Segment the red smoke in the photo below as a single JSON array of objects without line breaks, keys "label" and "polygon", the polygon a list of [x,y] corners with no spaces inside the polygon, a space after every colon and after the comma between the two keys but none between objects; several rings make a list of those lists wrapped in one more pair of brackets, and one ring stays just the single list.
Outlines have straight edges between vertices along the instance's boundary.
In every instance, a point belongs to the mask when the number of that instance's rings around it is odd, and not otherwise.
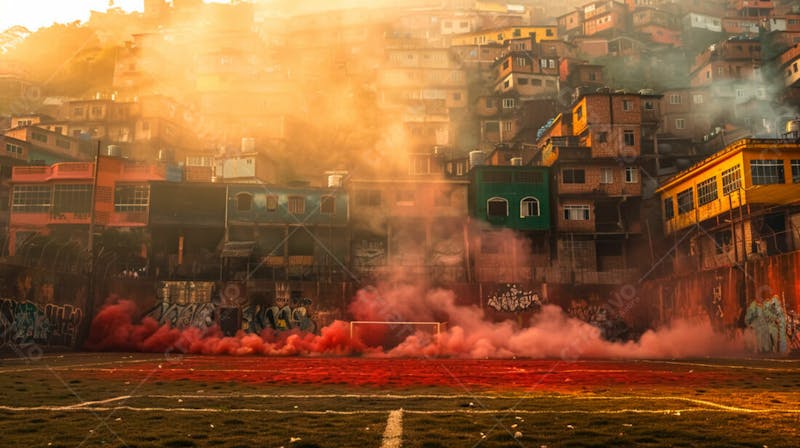
[{"label": "red smoke", "polygon": [[[304,355],[327,354],[340,355],[359,353],[374,356],[408,357],[437,356],[468,358],[559,358],[568,359],[591,358],[669,358],[731,355],[744,353],[743,338],[716,333],[708,321],[677,320],[667,327],[648,331],[638,341],[610,342],[602,338],[599,329],[585,322],[569,317],[558,307],[547,304],[524,328],[512,321],[497,323],[487,321],[482,310],[477,307],[456,305],[453,292],[444,290],[426,291],[414,286],[398,286],[385,291],[370,288],[359,291],[348,309],[355,320],[394,321],[427,321],[448,322],[438,338],[432,338],[429,331],[410,331],[406,326],[361,326],[351,342],[348,322],[337,321],[321,329],[319,335],[291,331],[279,333],[266,330],[260,334],[249,334],[241,331],[232,337],[224,337],[216,327],[204,331],[197,328],[175,329],[147,317],[135,324],[133,317],[138,313],[133,302],[125,300],[104,307],[93,320],[86,347],[91,350],[110,350],[227,355]],[[387,344],[387,334],[400,328],[408,330],[396,344]],[[396,345],[384,354],[380,345]]]}]

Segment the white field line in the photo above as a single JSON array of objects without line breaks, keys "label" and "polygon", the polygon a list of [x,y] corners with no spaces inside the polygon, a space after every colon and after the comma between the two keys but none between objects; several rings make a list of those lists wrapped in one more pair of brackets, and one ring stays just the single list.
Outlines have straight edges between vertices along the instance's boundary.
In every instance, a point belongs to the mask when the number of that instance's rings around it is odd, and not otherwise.
[{"label": "white field line", "polygon": [[[756,370],[782,372],[796,372],[797,368],[775,367],[749,366],[745,365],[714,364],[684,361],[649,360],[640,361],[644,363],[659,364],[680,365],[710,368],[718,370],[732,369],[739,370]],[[795,360],[788,360],[784,362],[798,362]]]},{"label": "white field line", "polygon": [[403,409],[390,411],[387,422],[382,441],[381,448],[400,448],[402,445],[402,436],[403,428],[402,423],[403,413]]},{"label": "white field line", "polygon": [[[27,365],[16,368],[13,367],[4,369],[0,369],[0,373],[4,373],[27,372],[45,370],[50,371],[54,370],[59,371],[64,370],[87,371],[117,371],[118,369],[101,368],[97,369],[89,368],[93,366],[114,365],[130,364],[164,360],[160,356],[159,358],[155,358],[132,360],[123,360],[100,362],[51,366],[44,363],[39,367],[30,367]],[[149,371],[153,369],[138,369],[141,371]],[[136,371],[127,369],[124,371]]]},{"label": "white field line", "polygon": [[[53,412],[80,411],[97,413],[105,412],[129,411],[134,412],[181,413],[253,413],[276,414],[309,415],[366,415],[385,414],[385,410],[372,410],[344,411],[326,410],[322,411],[241,408],[178,408],[122,406],[104,407],[49,406],[17,407],[0,405],[0,411],[18,412],[48,411]],[[557,415],[576,414],[599,415],[632,413],[639,414],[654,414],[679,415],[683,413],[723,413],[734,412],[754,414],[766,414],[785,413],[800,414],[800,409],[782,410],[749,410],[731,411],[715,408],[657,409],[645,409],[628,408],[612,410],[467,410],[403,410],[407,414],[432,415],[474,414],[507,414],[512,413],[516,415]]]}]

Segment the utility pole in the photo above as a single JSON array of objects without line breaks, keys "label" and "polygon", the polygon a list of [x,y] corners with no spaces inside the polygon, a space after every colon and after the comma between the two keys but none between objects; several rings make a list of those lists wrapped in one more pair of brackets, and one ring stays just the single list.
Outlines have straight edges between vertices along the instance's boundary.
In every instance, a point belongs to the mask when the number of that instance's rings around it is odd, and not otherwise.
[{"label": "utility pole", "polygon": [[95,293],[95,263],[96,253],[94,241],[95,225],[95,220],[96,196],[98,179],[101,143],[98,139],[93,168],[92,183],[90,205],[90,217],[89,221],[87,243],[89,255],[88,266],[88,273],[87,294],[85,319],[86,323],[83,341],[88,337],[91,325],[94,315]]}]

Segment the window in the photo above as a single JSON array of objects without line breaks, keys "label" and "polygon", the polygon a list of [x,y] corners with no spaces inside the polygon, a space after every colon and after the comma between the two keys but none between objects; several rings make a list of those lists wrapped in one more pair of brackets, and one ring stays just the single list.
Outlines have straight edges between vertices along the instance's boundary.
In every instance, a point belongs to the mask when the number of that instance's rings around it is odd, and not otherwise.
[{"label": "window", "polygon": [[750,160],[751,169],[752,183],[755,185],[778,184],[784,183],[784,168],[782,160]]},{"label": "window", "polygon": [[632,111],[633,109],[633,102],[629,100],[623,100],[623,110],[626,111]]},{"label": "window", "polygon": [[513,98],[504,98],[502,102],[503,108],[507,109],[514,108],[515,106],[515,99]]},{"label": "window", "polygon": [[674,208],[673,199],[674,198],[670,197],[669,198],[665,198],[663,202],[664,208],[664,216],[665,220],[669,220],[673,218],[675,213]]},{"label": "window", "polygon": [[507,59],[503,62],[502,66],[504,70],[507,69],[508,69],[509,65],[509,60]]},{"label": "window", "polygon": [[56,139],[56,145],[61,148],[64,149],[69,150],[71,147],[71,142],[68,140],[62,139],[58,138],[60,139]]},{"label": "window", "polygon": [[612,184],[613,182],[613,169],[611,168],[603,168],[601,169],[600,178],[600,183],[603,184]]},{"label": "window", "polygon": [[456,92],[452,94],[452,97],[453,101],[460,101],[461,99],[461,94],[460,92]]},{"label": "window", "polygon": [[412,190],[400,190],[396,192],[396,205],[401,206],[413,206],[415,202],[415,192]]},{"label": "window", "polygon": [[538,171],[531,172],[515,172],[514,176],[515,182],[519,183],[532,184],[543,184],[544,180],[543,173]]},{"label": "window", "polygon": [[47,143],[48,139],[46,134],[44,134],[37,132],[32,132],[30,137],[34,140],[39,141],[45,143]]},{"label": "window", "polygon": [[590,220],[589,215],[590,207],[587,205],[564,205],[564,219],[569,221],[576,220],[581,221]]},{"label": "window", "polygon": [[795,183],[800,183],[800,160],[791,160],[791,164],[792,182]]},{"label": "window", "polygon": [[253,196],[248,193],[240,193],[235,196],[236,202],[236,209],[239,211],[248,211],[252,209]]},{"label": "window", "polygon": [[528,78],[519,77],[517,81],[518,85],[528,85],[529,81]]},{"label": "window", "polygon": [[520,205],[520,218],[532,217],[540,216],[539,202],[537,198],[531,197],[526,197],[521,200]]},{"label": "window", "polygon": [[696,104],[703,104],[704,102],[704,96],[701,94],[697,94],[693,95],[693,103]]},{"label": "window", "polygon": [[410,173],[415,175],[428,174],[430,173],[430,157],[426,155],[424,156],[412,156],[411,160]]},{"label": "window", "polygon": [[53,212],[57,214],[62,213],[88,214],[91,209],[91,203],[92,185],[88,184],[68,184],[66,185],[55,185],[53,193]]},{"label": "window", "polygon": [[139,212],[146,211],[149,204],[149,199],[150,189],[148,185],[120,185],[115,188],[114,201],[115,212]]},{"label": "window", "polygon": [[731,230],[722,230],[714,234],[715,245],[717,254],[728,252],[731,250],[732,239]]},{"label": "window", "polygon": [[512,178],[511,173],[507,171],[486,171],[482,173],[482,181],[486,183],[512,183]]},{"label": "window", "polygon": [[23,152],[23,148],[22,146],[9,143],[6,143],[6,151],[9,153],[21,155]]},{"label": "window", "polygon": [[503,84],[504,88],[508,88],[510,85],[510,80],[505,80]]},{"label": "window", "polygon": [[654,104],[653,101],[649,100],[645,100],[647,101],[644,101],[644,105],[643,108],[650,111],[655,110]]},{"label": "window", "polygon": [[582,119],[583,115],[583,108],[582,106],[578,106],[580,107],[576,108],[575,114],[578,120]]},{"label": "window", "polygon": [[698,184],[697,187],[698,205],[701,206],[710,203],[717,199],[718,195],[717,190],[717,186],[716,177],[712,177]]},{"label": "window", "polygon": [[503,131],[506,132],[512,132],[513,128],[513,122],[511,121],[503,121]]},{"label": "window", "polygon": [[335,196],[322,196],[320,200],[320,213],[322,214],[333,215],[335,212]]},{"label": "window", "polygon": [[505,199],[497,197],[492,197],[487,202],[487,216],[491,218],[492,217],[504,217],[508,216],[508,201]]},{"label": "window", "polygon": [[51,204],[51,190],[50,186],[29,185],[17,185],[13,187],[12,200],[12,211],[23,213],[43,213],[48,212]]},{"label": "window", "polygon": [[267,195],[265,199],[265,204],[267,211],[276,211],[278,207],[278,197],[275,195]]},{"label": "window", "polygon": [[91,115],[98,116],[102,114],[102,107],[98,106],[93,106],[91,109]]},{"label": "window", "polygon": [[585,173],[584,169],[562,169],[562,184],[585,184]]},{"label": "window", "polygon": [[525,67],[527,64],[527,62],[525,58],[523,57],[516,57],[514,60],[515,65],[521,67]]},{"label": "window", "polygon": [[355,196],[355,201],[357,205],[366,206],[380,206],[381,202],[381,192],[378,190],[357,190]]},{"label": "window", "polygon": [[677,194],[678,212],[680,214],[687,213],[694,209],[693,194],[693,189],[689,188]]},{"label": "window", "polygon": [[670,104],[677,105],[682,104],[682,99],[680,94],[671,94],[670,97]]},{"label": "window", "polygon": [[604,131],[600,131],[602,132],[598,132],[598,142],[601,143],[607,143],[608,139],[608,132]]},{"label": "window", "polygon": [[625,130],[623,134],[624,140],[624,144],[627,146],[634,146],[635,142],[634,131],[630,130]]},{"label": "window", "polygon": [[73,115],[78,116],[82,116],[84,112],[84,109],[81,107],[77,107],[73,108]]},{"label": "window", "polygon": [[741,176],[739,168],[741,168],[737,165],[724,171],[723,171],[721,176],[723,195],[729,195],[733,191],[738,190],[741,186]]},{"label": "window", "polygon": [[675,128],[679,130],[685,129],[685,119],[681,118],[677,118],[675,121]]},{"label": "window", "polygon": [[289,196],[288,201],[288,212],[292,214],[296,214],[297,215],[305,213],[305,201],[306,203],[305,197],[299,196]]},{"label": "window", "polygon": [[628,183],[637,183],[638,181],[638,167],[625,167],[625,182]]}]

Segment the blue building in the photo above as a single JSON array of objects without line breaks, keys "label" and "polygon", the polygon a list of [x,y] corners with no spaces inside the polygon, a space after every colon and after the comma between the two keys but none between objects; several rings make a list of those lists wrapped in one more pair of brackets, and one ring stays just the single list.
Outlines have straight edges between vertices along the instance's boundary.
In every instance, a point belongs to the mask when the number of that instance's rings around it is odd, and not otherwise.
[{"label": "blue building", "polygon": [[227,262],[229,275],[245,275],[249,278],[300,279],[316,280],[342,278],[348,262],[348,197],[344,189],[313,187],[304,184],[284,186],[258,184],[228,184],[227,189],[226,218],[226,242],[221,255]]}]

